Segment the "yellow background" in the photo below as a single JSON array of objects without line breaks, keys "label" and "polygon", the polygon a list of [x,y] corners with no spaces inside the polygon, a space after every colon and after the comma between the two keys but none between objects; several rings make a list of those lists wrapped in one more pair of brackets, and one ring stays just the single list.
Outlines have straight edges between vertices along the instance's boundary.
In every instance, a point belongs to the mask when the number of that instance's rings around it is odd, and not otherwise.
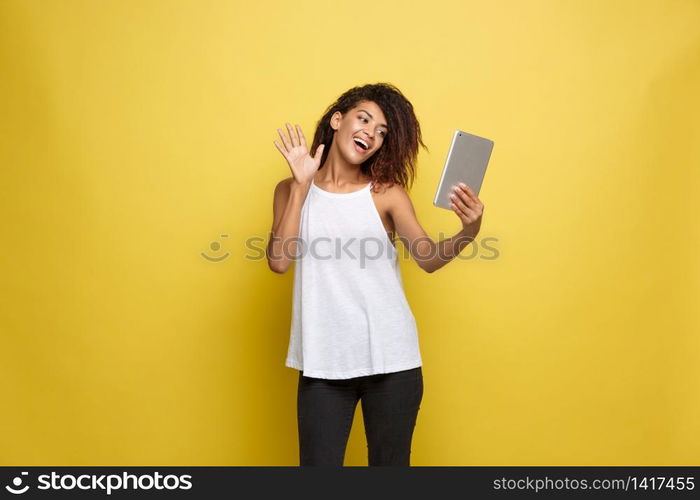
[{"label": "yellow background", "polygon": [[[423,273],[412,260],[401,259],[406,292],[419,326],[425,389],[413,442],[412,465],[697,465],[700,461],[699,225],[700,199],[700,1],[380,1],[363,4],[319,1],[4,1],[0,3],[0,141],[2,240],[0,464],[5,465],[297,465],[296,371],[284,366],[290,326],[292,273],[274,275],[263,260],[246,259],[248,238],[266,239],[272,221],[272,189],[291,172],[272,142],[285,121],[300,123],[309,139],[325,107],[351,86],[384,81],[396,84],[414,104],[430,152],[421,151],[412,197],[420,222],[433,238],[453,235],[461,226],[455,214],[431,205],[453,129],[459,128],[496,141],[480,198],[486,206],[480,238],[494,238],[499,257],[455,260],[434,274]],[[366,446],[359,404],[346,455],[346,465],[366,465]],[[230,255],[216,264],[201,254]]]}]

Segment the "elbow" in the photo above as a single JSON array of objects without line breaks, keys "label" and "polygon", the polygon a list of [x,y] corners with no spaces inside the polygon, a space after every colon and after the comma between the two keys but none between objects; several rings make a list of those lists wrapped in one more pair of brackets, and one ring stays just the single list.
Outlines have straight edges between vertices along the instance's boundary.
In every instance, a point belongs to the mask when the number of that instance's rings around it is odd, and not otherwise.
[{"label": "elbow", "polygon": [[438,252],[438,246],[430,239],[430,244],[423,242],[413,255],[420,268],[427,273],[431,274],[442,266],[440,259],[436,255]]},{"label": "elbow", "polygon": [[279,260],[274,260],[268,259],[268,263],[269,269],[273,272],[277,274],[285,274],[289,267],[289,263],[287,260],[286,262]]},{"label": "elbow", "polygon": [[268,266],[271,271],[277,274],[284,274],[286,270],[285,268],[278,263],[272,261],[268,261]]},{"label": "elbow", "polygon": [[269,269],[273,272],[277,274],[284,274],[290,266],[290,260],[282,255],[278,255],[276,251],[269,245],[266,251],[266,255]]},{"label": "elbow", "polygon": [[437,271],[443,267],[449,262],[441,259],[434,259],[425,261],[421,264],[421,268],[427,273],[431,274]]},{"label": "elbow", "polygon": [[429,261],[418,261],[419,267],[424,271],[427,273],[432,274],[437,268]]}]

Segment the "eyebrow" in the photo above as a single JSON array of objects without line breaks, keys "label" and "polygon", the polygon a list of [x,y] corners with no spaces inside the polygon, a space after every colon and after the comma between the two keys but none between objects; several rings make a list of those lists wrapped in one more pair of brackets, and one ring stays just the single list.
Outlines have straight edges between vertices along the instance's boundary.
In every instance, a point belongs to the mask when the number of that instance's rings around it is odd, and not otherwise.
[{"label": "eyebrow", "polygon": [[[369,112],[363,109],[358,110],[366,113],[372,118],[374,119],[373,115]],[[388,130],[388,126],[387,125],[382,123],[378,125],[385,128]]]}]

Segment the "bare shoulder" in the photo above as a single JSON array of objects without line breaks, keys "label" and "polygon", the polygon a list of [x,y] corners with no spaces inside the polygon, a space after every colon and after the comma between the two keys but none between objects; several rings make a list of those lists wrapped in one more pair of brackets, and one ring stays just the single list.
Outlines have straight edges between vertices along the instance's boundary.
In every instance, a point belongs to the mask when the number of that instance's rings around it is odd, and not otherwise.
[{"label": "bare shoulder", "polygon": [[379,182],[375,182],[376,190],[377,193],[387,197],[393,197],[398,196],[407,195],[405,188],[399,184],[395,183]]},{"label": "bare shoulder", "polygon": [[401,185],[397,183],[376,183],[378,197],[387,211],[394,212],[397,210],[404,210],[407,206],[411,206],[411,201],[407,190]]},{"label": "bare shoulder", "polygon": [[291,183],[293,182],[294,178],[290,176],[290,177],[284,179],[278,182],[275,188],[274,193],[274,198],[277,199],[289,197]]},{"label": "bare shoulder", "polygon": [[275,189],[278,190],[283,190],[288,189],[294,179],[291,175],[290,177],[284,179],[278,182]]},{"label": "bare shoulder", "polygon": [[280,219],[285,205],[287,204],[291,190],[291,182],[293,181],[293,177],[289,177],[278,182],[274,190],[273,199],[273,227],[275,227]]}]

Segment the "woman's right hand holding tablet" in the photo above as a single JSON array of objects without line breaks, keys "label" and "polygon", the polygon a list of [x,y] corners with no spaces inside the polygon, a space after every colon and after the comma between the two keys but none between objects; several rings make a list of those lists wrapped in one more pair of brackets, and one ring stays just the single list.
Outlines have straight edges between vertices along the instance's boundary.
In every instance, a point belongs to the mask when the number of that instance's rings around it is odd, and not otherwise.
[{"label": "woman's right hand holding tablet", "polygon": [[289,123],[285,123],[289,134],[289,138],[287,138],[281,129],[277,129],[284,145],[283,148],[277,141],[273,141],[278,150],[280,151],[288,163],[294,177],[295,181],[301,184],[306,183],[310,183],[320,166],[325,144],[320,144],[317,149],[315,156],[312,156],[308,150],[304,135],[299,124],[296,125],[296,131]]}]

